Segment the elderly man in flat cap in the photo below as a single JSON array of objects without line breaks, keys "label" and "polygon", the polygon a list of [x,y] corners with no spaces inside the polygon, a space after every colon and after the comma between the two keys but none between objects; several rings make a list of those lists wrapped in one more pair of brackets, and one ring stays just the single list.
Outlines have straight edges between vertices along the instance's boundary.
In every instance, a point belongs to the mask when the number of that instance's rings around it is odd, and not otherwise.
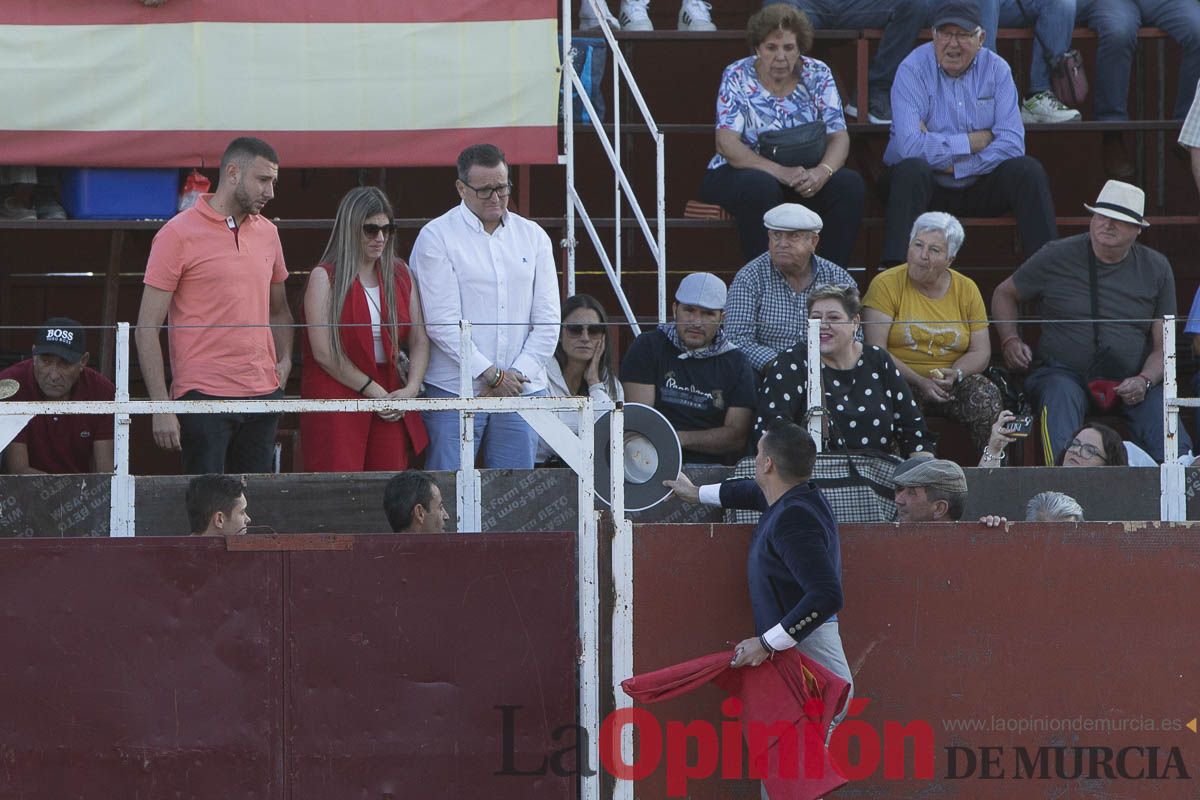
[{"label": "elderly man in flat cap", "polygon": [[799,204],[786,203],[774,207],[763,216],[764,225],[768,232],[768,251],[739,269],[730,288],[726,310],[726,333],[746,356],[755,372],[759,372],[784,350],[806,341],[809,295],[816,286],[824,285],[855,286],[855,281],[845,269],[815,254],[820,238],[822,219],[817,213]]},{"label": "elderly man in flat cap", "polygon": [[893,480],[896,486],[895,499],[899,521],[903,523],[914,522],[950,522],[960,520],[965,508],[968,492],[965,475],[960,465],[948,460],[917,456],[909,459],[897,466]]},{"label": "elderly man in flat cap", "polygon": [[625,401],[655,407],[677,431],[685,463],[731,463],[745,452],[756,402],[754,376],[742,352],[729,340],[722,329],[727,293],[723,280],[709,273],[694,273],[685,277],[676,292],[673,308],[674,321],[638,335],[621,362],[620,375]]},{"label": "elderly man in flat cap", "polygon": [[[1130,184],[1110,179],[1094,204],[1084,206],[1092,215],[1088,233],[1051,241],[994,290],[992,309],[1005,362],[1010,369],[1029,372],[1024,386],[1036,402],[1043,422],[1044,463],[1054,464],[1090,411],[1120,414],[1126,419],[1132,440],[1161,463],[1164,453],[1162,405],[1163,315],[1177,313],[1173,269],[1164,255],[1135,241],[1148,224],[1144,216],[1144,191]],[[1042,325],[1036,353],[1024,341],[1018,326],[1020,303],[1040,303],[1039,318],[1056,322]],[[1190,436],[1180,427],[1179,451],[1191,450]]]}]

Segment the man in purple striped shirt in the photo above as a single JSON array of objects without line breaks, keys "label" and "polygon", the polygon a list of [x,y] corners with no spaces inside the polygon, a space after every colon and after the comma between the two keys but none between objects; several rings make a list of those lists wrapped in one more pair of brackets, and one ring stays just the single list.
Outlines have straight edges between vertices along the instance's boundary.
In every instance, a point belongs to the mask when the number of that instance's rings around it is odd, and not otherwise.
[{"label": "man in purple striped shirt", "polygon": [[933,41],[919,46],[902,62],[891,91],[893,116],[882,184],[887,199],[883,254],[884,267],[904,262],[911,228],[917,216],[929,210],[945,211],[960,217],[1014,214],[1027,256],[1057,237],[1054,209],[1047,176],[1040,162],[1024,154],[1024,129],[1018,106],[1019,97],[1008,62],[991,50],[983,48],[985,35],[981,27],[979,7],[969,0],[942,2],[933,15]]}]

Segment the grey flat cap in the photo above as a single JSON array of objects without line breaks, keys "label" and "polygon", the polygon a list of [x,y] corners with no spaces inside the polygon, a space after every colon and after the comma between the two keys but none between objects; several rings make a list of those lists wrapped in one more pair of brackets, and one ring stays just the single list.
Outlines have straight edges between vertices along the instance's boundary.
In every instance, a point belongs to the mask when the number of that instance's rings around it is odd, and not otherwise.
[{"label": "grey flat cap", "polygon": [[917,456],[897,465],[893,481],[898,486],[932,488],[952,492],[968,492],[964,471],[957,463],[948,460]]},{"label": "grey flat cap", "polygon": [[822,219],[817,213],[802,205],[794,203],[786,203],[776,206],[765,213],[763,219],[764,225],[768,230],[791,231],[820,231],[824,225]]}]

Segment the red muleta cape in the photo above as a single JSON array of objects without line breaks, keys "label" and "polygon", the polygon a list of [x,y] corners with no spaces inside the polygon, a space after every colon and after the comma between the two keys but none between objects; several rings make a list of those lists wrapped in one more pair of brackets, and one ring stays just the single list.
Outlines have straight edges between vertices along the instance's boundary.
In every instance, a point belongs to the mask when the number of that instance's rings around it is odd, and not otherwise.
[{"label": "red muleta cape", "polygon": [[[832,764],[825,742],[832,720],[848,699],[849,683],[793,648],[779,653],[758,667],[730,668],[733,651],[715,653],[624,680],[621,684],[625,692],[636,701],[649,705],[675,697],[711,682],[742,703],[741,723],[745,733],[753,722],[769,726],[785,721],[796,727],[800,769],[796,778],[779,775],[779,758],[764,760],[780,741],[772,736],[765,752],[749,752],[750,763],[774,764],[763,779],[770,800],[814,800],[848,783]],[[806,761],[806,750],[819,746],[820,768],[815,770]],[[819,744],[814,744],[812,736],[806,739],[803,728],[808,725],[817,726]]]}]

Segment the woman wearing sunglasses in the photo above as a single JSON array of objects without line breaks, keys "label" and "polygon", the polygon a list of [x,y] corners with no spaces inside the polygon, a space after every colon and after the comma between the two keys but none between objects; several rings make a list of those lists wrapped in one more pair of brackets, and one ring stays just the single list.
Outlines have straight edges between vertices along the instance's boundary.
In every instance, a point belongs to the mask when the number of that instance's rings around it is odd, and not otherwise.
[{"label": "woman wearing sunglasses", "polygon": [[[1057,459],[1056,465],[1070,467],[1130,466],[1129,448],[1135,448],[1140,462],[1144,458],[1152,466],[1154,462],[1147,454],[1135,445],[1123,441],[1119,433],[1107,425],[1093,422],[1085,424],[1075,432],[1067,446]],[[1006,446],[1020,438],[1009,432],[1016,417],[1012,412],[1006,410],[1000,412],[992,428],[992,434],[978,466],[985,467],[1000,466]],[[1148,465],[1143,462],[1134,466]]]},{"label": "woman wearing sunglasses", "polygon": [[[419,293],[405,262],[395,256],[393,210],[384,193],[376,187],[359,187],[348,192],[339,205],[331,236],[320,262],[310,275],[304,298],[304,316],[307,326],[303,342],[302,397],[306,399],[417,398],[429,361],[429,343],[423,323]],[[423,451],[429,440],[419,414],[390,410],[379,412],[302,413],[301,418],[304,469],[311,472],[400,471],[407,468],[412,456]]]},{"label": "woman wearing sunglasses", "polygon": [[[547,364],[547,379],[550,396],[590,395],[596,405],[598,414],[612,407],[614,399],[623,399],[620,384],[616,382],[610,365],[612,352],[607,314],[599,302],[588,294],[577,294],[567,299],[562,308],[562,322],[559,341],[553,356]],[[555,458],[555,453],[545,441],[539,441],[536,463],[543,464]],[[574,431],[578,431],[578,414],[574,412],[560,412],[560,419]]]}]

